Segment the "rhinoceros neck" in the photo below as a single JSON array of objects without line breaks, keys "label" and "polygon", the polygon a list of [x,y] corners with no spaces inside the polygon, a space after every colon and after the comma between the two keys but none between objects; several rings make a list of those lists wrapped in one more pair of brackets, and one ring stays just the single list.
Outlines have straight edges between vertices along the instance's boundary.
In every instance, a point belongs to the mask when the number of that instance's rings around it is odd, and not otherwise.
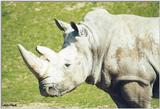
[{"label": "rhinoceros neck", "polygon": [[100,27],[105,25],[101,25],[97,26],[97,25],[93,23],[93,24],[89,22],[83,22],[82,25],[84,25],[86,27],[88,34],[88,39],[91,46],[92,58],[93,62],[92,60],[92,66],[91,75],[88,77],[91,78],[88,83],[95,84],[99,81],[100,81],[101,77],[102,66],[105,54],[107,51],[108,46],[109,48],[111,36],[107,36],[107,32],[103,32],[105,31],[100,29],[103,27]]}]

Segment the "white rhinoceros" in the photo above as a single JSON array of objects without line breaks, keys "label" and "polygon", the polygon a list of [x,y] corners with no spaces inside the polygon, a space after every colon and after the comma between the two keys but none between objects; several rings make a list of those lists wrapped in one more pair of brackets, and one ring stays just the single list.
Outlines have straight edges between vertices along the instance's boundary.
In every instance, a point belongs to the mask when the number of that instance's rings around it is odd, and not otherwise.
[{"label": "white rhinoceros", "polygon": [[33,73],[37,78],[39,82],[39,86],[41,95],[46,96],[60,96],[72,90],[82,83],[85,82],[95,85],[109,94],[114,101],[118,107],[150,107],[150,103],[152,95],[159,96],[159,83],[160,61],[160,57],[159,18],[147,18],[134,15],[114,15],[109,13],[103,9],[96,9],[86,14],[83,21],[76,25],[73,21],[69,24],[59,20],[54,20],[59,29],[64,32],[64,43],[61,51],[57,53],[50,49],[42,46],[37,46],[37,50],[42,55],[40,58],[28,51],[20,44],[19,47],[21,53],[24,60]]}]

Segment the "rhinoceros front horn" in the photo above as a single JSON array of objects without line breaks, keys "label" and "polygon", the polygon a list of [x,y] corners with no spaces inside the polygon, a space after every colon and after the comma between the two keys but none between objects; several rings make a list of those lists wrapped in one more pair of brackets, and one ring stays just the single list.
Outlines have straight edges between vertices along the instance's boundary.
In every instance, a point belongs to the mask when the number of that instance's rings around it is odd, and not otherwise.
[{"label": "rhinoceros front horn", "polygon": [[42,78],[44,74],[47,69],[48,65],[48,61],[46,60],[40,59],[40,58],[36,56],[32,53],[31,52],[26,50],[22,45],[18,44],[18,47],[24,60],[28,67],[32,72],[38,79]]}]

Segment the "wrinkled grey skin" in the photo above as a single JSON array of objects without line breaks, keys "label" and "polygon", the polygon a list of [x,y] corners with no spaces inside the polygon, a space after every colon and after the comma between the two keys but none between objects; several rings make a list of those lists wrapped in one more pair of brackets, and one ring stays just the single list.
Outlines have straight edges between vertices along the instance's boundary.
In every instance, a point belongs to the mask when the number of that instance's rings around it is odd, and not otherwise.
[{"label": "wrinkled grey skin", "polygon": [[40,91],[43,96],[60,96],[72,90],[82,83],[85,82],[96,85],[99,88],[110,94],[111,97],[119,108],[138,108],[142,107],[145,108],[149,108],[151,99],[153,92],[153,97],[159,97],[159,85],[160,59],[159,26],[159,18],[147,18],[134,15],[113,15],[109,13],[103,9],[95,9],[85,15],[84,21],[79,24],[72,22],[70,24],[57,20],[55,22],[59,29],[64,32],[64,42],[62,50],[58,54],[48,48],[40,46],[37,47],[37,51],[39,51],[42,55],[41,59],[35,56],[35,55],[25,49],[23,46],[19,45],[19,48],[24,59],[26,63],[31,70],[35,75],[39,81]]}]

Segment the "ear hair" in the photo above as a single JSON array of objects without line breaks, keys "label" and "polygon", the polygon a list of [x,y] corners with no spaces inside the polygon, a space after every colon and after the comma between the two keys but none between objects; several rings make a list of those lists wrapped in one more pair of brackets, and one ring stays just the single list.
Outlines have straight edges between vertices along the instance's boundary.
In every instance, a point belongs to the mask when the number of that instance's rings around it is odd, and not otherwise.
[{"label": "ear hair", "polygon": [[76,24],[76,23],[71,21],[70,24],[73,29],[78,32],[79,32],[78,28]]},{"label": "ear hair", "polygon": [[57,26],[60,30],[64,31],[64,29],[60,23],[57,19],[54,19]]},{"label": "ear hair", "polygon": [[88,33],[86,29],[82,27],[82,30],[80,34],[86,37],[87,37]]}]

